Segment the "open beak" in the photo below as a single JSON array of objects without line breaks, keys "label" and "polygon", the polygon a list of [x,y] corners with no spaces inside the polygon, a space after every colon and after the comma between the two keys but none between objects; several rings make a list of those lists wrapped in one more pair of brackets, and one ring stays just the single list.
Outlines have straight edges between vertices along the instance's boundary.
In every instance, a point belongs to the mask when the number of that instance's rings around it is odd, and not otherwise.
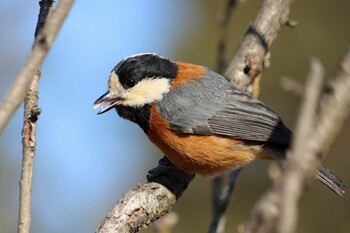
[{"label": "open beak", "polygon": [[123,99],[120,97],[118,97],[109,93],[110,92],[107,92],[101,96],[94,102],[93,107],[95,109],[101,107],[101,110],[96,114],[101,114],[106,112],[110,110],[116,106],[117,105],[121,103]]}]

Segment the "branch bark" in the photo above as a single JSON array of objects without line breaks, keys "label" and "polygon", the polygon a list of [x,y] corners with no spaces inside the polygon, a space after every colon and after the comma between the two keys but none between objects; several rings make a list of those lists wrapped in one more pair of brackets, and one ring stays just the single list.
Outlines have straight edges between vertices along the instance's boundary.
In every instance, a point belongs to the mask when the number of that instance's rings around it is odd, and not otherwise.
[{"label": "branch bark", "polygon": [[244,38],[240,44],[225,74],[226,77],[234,84],[242,90],[247,90],[247,92],[252,93],[254,88],[253,85],[254,80],[259,76],[264,68],[268,66],[268,55],[271,44],[276,38],[279,31],[283,25],[287,24],[292,0],[267,0],[263,1],[258,13],[252,24],[249,28]]},{"label": "branch bark", "polygon": [[73,0],[62,0],[58,2],[58,3],[56,8],[47,20],[47,22],[41,31],[37,36],[35,42],[31,51],[25,62],[21,68],[12,86],[2,102],[0,106],[0,135],[16,110],[24,100],[25,95],[37,69],[40,67],[53,43],[73,3]]},{"label": "branch bark", "polygon": [[[239,47],[225,75],[238,87],[251,93],[254,89],[254,81],[261,73],[266,66],[266,61],[269,48],[276,37],[278,32],[282,26],[288,22],[288,16],[292,0],[264,0],[253,23],[248,30]],[[159,182],[171,191],[178,198],[192,180],[194,176],[186,173],[177,168],[168,161],[166,167],[161,163],[151,171],[157,176],[150,175],[148,181],[158,183],[153,185],[159,186]],[[133,211],[118,207],[129,199],[122,198],[112,210],[107,214],[107,218],[103,220],[96,232],[98,233],[107,232],[122,232],[119,218],[125,214],[123,213]],[[163,197],[168,198],[167,202],[172,204],[160,206],[161,210],[159,208],[156,214],[149,210],[146,211],[152,218],[139,218],[136,226],[144,226],[154,221],[170,210],[175,203],[171,197],[163,193]],[[124,222],[125,225],[135,224],[134,218]],[[129,232],[136,232],[139,228],[128,228]],[[131,189],[125,196],[136,195]],[[152,190],[146,193],[153,199],[153,194]],[[140,187],[149,188],[148,183]],[[121,211],[116,213],[115,209]],[[168,160],[165,157],[161,160]],[[156,202],[155,205],[159,206]]]},{"label": "branch bark", "polygon": [[[22,134],[23,154],[20,184],[20,188],[18,230],[19,233],[30,233],[31,215],[32,185],[34,166],[34,159],[36,147],[36,123],[41,111],[38,107],[38,92],[40,76],[41,76],[40,67],[38,67],[31,82],[27,93],[24,100],[24,120]],[[38,20],[35,32],[35,38],[39,35],[53,6],[53,0],[43,0],[39,2],[40,8]]]},{"label": "branch bark", "polygon": [[38,89],[40,77],[40,70],[37,71],[29,87],[28,92],[25,98],[25,104],[24,121],[22,133],[23,154],[22,163],[21,177],[20,182],[20,198],[18,228],[19,233],[30,233],[31,215],[32,185],[34,166],[34,159],[36,148],[36,122],[38,118],[41,111],[38,107]]},{"label": "branch bark", "polygon": [[167,212],[176,203],[176,196],[163,186],[156,183],[149,183],[142,186],[138,186],[129,191],[126,195],[123,196],[115,206],[108,214],[101,224],[98,229],[98,233],[129,232],[136,232]]}]

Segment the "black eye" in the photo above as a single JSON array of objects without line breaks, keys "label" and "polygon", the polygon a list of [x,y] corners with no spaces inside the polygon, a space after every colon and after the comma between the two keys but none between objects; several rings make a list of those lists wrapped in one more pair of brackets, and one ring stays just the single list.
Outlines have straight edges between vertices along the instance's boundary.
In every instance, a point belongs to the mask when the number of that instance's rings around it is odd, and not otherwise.
[{"label": "black eye", "polygon": [[135,86],[137,82],[136,81],[135,79],[131,78],[127,80],[126,80],[125,84],[127,88],[131,88]]}]

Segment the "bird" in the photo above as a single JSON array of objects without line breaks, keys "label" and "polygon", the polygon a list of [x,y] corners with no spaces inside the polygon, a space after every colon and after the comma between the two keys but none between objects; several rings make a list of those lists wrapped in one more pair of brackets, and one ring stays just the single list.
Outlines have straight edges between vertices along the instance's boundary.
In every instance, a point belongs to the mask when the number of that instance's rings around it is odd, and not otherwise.
[{"label": "bird", "polygon": [[[293,137],[293,133],[283,122],[279,116],[262,102],[236,87],[221,75],[205,67],[184,62],[175,62],[169,59],[153,53],[143,53],[127,57],[119,62],[111,71],[108,81],[108,91],[98,98],[93,104],[93,108],[100,108],[99,115],[115,108],[119,116],[139,125],[149,139],[175,166],[188,173],[212,177],[219,175],[236,167],[243,166],[256,159],[286,159],[286,151],[290,148]],[[345,192],[345,184],[327,169],[322,167],[318,171],[316,178],[337,194],[343,196]]]}]

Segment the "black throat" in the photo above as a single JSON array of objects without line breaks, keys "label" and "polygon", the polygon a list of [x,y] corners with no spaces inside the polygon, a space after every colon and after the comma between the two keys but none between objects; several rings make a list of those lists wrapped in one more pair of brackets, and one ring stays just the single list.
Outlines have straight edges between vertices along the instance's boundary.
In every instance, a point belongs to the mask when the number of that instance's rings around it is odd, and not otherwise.
[{"label": "black throat", "polygon": [[147,134],[149,127],[150,112],[151,106],[148,104],[145,105],[140,107],[135,107],[117,106],[116,109],[117,113],[118,111],[119,116],[123,118],[131,121],[139,125],[143,130],[146,134]]}]

